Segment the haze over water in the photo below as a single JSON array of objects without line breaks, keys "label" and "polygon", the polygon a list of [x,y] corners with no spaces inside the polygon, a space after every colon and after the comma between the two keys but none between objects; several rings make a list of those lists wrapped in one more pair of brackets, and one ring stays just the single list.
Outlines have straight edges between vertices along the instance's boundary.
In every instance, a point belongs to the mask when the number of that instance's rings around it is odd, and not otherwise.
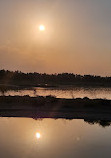
[{"label": "haze over water", "polygon": [[[0,77],[0,158],[111,158],[111,121],[106,119],[111,119],[111,87],[111,77],[106,77],[107,76],[111,76],[111,0],[0,0],[0,68],[1,72]],[[53,97],[36,97],[39,96],[48,96],[49,94],[58,98],[82,98],[86,97],[90,98],[70,100],[62,99],[56,99]],[[8,90],[18,88],[29,87],[32,86],[50,87],[52,86],[55,88],[44,88],[36,87],[19,90]],[[83,118],[85,119],[92,118],[92,120],[81,120],[67,119],[69,118]],[[33,117],[36,119],[28,118],[16,118],[19,116]],[[68,85],[68,83],[71,85],[76,85],[80,87],[62,86],[63,85]],[[52,117],[48,119],[37,119],[40,117]],[[66,118],[66,119],[50,119],[55,117]],[[102,98],[102,100],[91,100],[97,98]],[[96,86],[96,88],[92,87],[86,88],[86,86]],[[31,97],[20,97],[20,96],[28,95]],[[10,97],[18,95],[19,97]],[[94,120],[99,118],[103,120]],[[2,117],[3,116],[8,116],[8,118]],[[50,76],[45,74],[53,74]],[[104,78],[98,76],[105,76]],[[56,88],[57,85],[61,87]],[[15,115],[16,117],[10,118]],[[73,76],[71,80],[69,78]],[[102,88],[98,86],[104,86]],[[28,74],[21,73],[23,72]]]}]

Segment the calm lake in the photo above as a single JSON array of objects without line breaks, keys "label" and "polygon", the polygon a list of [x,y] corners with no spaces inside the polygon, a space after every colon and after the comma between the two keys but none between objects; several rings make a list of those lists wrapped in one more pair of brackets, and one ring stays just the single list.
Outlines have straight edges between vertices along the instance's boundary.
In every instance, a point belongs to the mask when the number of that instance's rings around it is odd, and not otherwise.
[{"label": "calm lake", "polygon": [[111,158],[111,126],[105,127],[103,127],[98,124],[91,125],[83,120],[74,120],[56,119],[58,120],[50,119],[36,120],[29,118],[0,118],[0,157],[3,158],[75,158]]},{"label": "calm lake", "polygon": [[62,88],[35,88],[35,90],[26,90],[12,91],[8,91],[4,94],[7,95],[13,95],[11,96],[18,95],[22,96],[25,95],[34,96],[38,95],[43,96],[52,95],[57,97],[58,98],[81,98],[85,97],[92,98],[90,99],[96,98],[111,99],[111,88],[85,88],[75,87],[77,88],[69,87],[67,87]]}]

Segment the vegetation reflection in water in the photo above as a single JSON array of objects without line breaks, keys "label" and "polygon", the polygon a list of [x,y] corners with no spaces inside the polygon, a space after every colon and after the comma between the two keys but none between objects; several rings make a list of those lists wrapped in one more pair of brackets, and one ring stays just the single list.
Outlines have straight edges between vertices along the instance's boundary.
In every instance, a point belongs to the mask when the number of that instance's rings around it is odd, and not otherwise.
[{"label": "vegetation reflection in water", "polygon": [[105,121],[107,120],[83,120],[86,122],[92,125],[97,124],[105,128],[106,127],[111,125],[111,120]]}]

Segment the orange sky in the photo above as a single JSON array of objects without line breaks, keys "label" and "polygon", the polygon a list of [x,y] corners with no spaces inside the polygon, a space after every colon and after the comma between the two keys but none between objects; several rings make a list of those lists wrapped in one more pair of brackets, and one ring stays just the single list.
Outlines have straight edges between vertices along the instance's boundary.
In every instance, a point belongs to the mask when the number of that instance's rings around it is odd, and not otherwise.
[{"label": "orange sky", "polygon": [[[110,45],[111,37],[111,21],[110,17],[111,13],[110,6],[111,8],[111,1],[95,0],[93,2],[86,0],[75,1],[69,0],[70,1],[62,0],[41,0],[27,0],[27,2],[24,0],[5,0],[0,2],[0,65],[0,69],[19,70],[26,72],[44,72],[48,73],[67,72],[71,72],[81,74],[111,75],[111,43]],[[46,29],[44,32],[40,32],[38,28],[40,24],[45,25]]]}]

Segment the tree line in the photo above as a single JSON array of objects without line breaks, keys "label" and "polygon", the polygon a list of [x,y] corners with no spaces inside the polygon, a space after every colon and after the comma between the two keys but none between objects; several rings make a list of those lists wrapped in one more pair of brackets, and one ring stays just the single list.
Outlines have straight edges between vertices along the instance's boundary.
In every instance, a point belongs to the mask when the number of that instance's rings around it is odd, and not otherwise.
[{"label": "tree line", "polygon": [[70,73],[60,73],[56,74],[36,73],[37,72],[31,73],[24,73],[20,71],[16,71],[0,70],[0,84],[8,84],[25,85],[43,85],[60,85],[58,84],[65,85],[76,85],[74,84],[81,85],[94,85],[111,85],[111,77],[104,77],[93,75],[81,75]]}]

